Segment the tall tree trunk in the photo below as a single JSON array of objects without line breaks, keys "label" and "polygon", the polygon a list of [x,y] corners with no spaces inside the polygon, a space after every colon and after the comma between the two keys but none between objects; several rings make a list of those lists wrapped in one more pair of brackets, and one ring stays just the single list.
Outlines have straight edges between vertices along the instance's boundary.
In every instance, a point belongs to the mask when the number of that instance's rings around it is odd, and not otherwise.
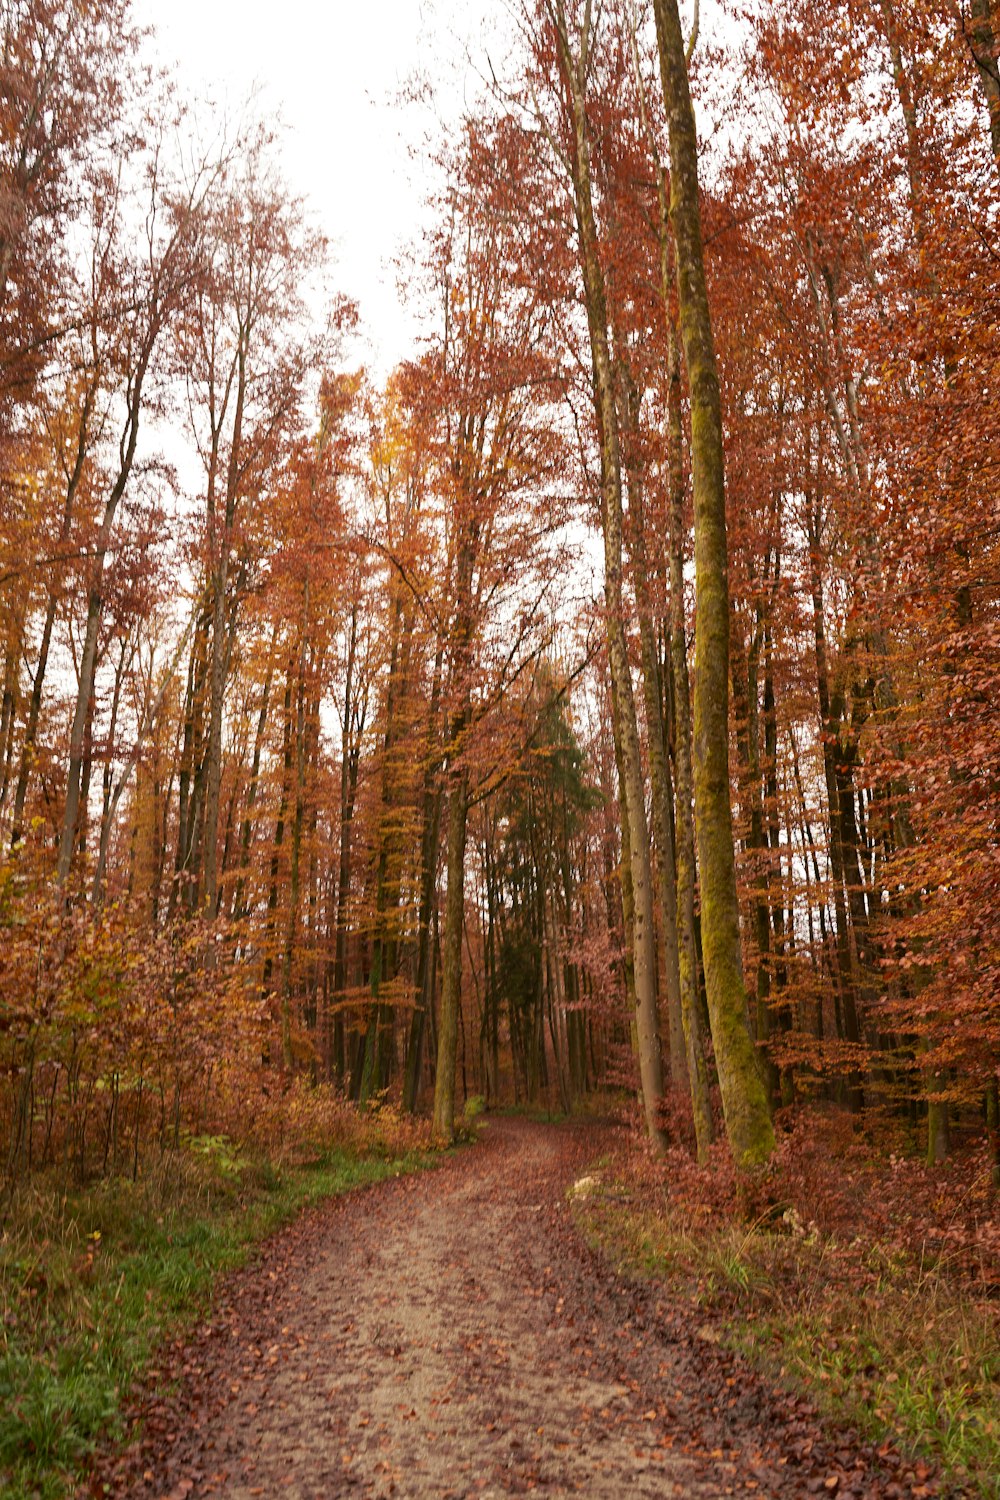
[{"label": "tall tree trunk", "polygon": [[[762,699],[764,792],[766,820],[765,838],[766,894],[773,945],[772,985],[776,998],[773,1004],[773,1019],[782,1032],[792,1028],[792,1017],[787,1000],[788,958],[794,946],[794,909],[790,908],[786,925],[782,868],[782,844],[778,810],[779,800],[777,707],[774,683],[774,647],[770,602],[764,624],[764,675]],[[780,1098],[783,1104],[792,1104],[794,1080],[791,1070],[784,1068],[779,1075]],[[777,587],[780,567],[780,555],[776,549],[772,594]],[[790,822],[786,847],[791,845]]]},{"label": "tall tree trunk", "polygon": [[109,850],[111,830],[117,803],[113,798],[114,784],[114,747],[124,674],[127,644],[123,641],[115,674],[102,785],[102,803],[98,847],[98,858],[92,890],[92,900],[96,906],[102,898],[103,879]]},{"label": "tall tree trunk", "polygon": [[[838,984],[842,1008],[842,1019],[846,1040],[856,1045],[860,1039],[859,1017],[845,894],[845,867],[836,754],[838,727],[831,700],[826,644],[823,587],[820,566],[819,512],[811,507],[809,542],[810,554],[810,574],[818,696],[828,814],[829,850],[834,902]],[[861,1108],[860,1081],[856,1077],[849,1087],[852,1107]]]},{"label": "tall tree trunk", "polygon": [[606,623],[613,706],[618,722],[623,790],[630,828],[630,870],[632,890],[632,955],[635,989],[635,1026],[644,1113],[650,1139],[659,1150],[667,1143],[658,1116],[663,1097],[662,1064],[656,1002],[656,962],[650,846],[634,696],[626,642],[622,571],[623,537],[622,466],[613,373],[609,343],[607,301],[592,199],[590,138],[586,107],[586,70],[590,36],[586,33],[576,54],[571,46],[563,2],[557,0],[556,17],[560,60],[572,112],[571,162],[579,255],[584,286],[594,381],[595,412],[600,442],[601,514],[604,539]]},{"label": "tall tree trunk", "polygon": [[[221,528],[217,523],[215,488],[215,463],[219,430],[213,430],[213,448],[208,487],[209,542],[211,551],[212,605],[212,644],[209,679],[209,727],[206,754],[204,812],[202,899],[209,916],[214,918],[218,903],[218,832],[222,763],[222,718],[230,654],[228,648],[230,636],[226,629],[230,561],[242,463],[243,424],[247,390],[247,348],[249,324],[241,324],[236,363],[236,393]],[[239,599],[232,601],[234,618]]]},{"label": "tall tree trunk", "polygon": [[[18,702],[20,644],[16,637],[20,632],[13,630],[14,639],[9,639],[5,656],[2,704],[0,708],[0,795],[0,809],[5,805],[9,788],[13,753],[14,733]],[[18,831],[11,839],[12,846],[20,836],[19,814],[15,813],[14,824]]]},{"label": "tall tree trunk", "polygon": [[354,679],[358,638],[358,607],[356,599],[352,606],[347,656],[344,706],[342,724],[339,847],[335,929],[333,989],[335,1011],[334,1028],[333,1065],[338,1081],[343,1082],[346,1069],[344,1042],[343,1004],[347,983],[348,905],[351,883],[353,818],[359,765],[361,716],[356,707]]},{"label": "tall tree trunk", "polygon": [[671,220],[676,248],[680,317],[691,404],[696,583],[696,670],[694,704],[694,785],[697,839],[701,874],[702,946],[713,1041],[728,1136],[738,1165],[753,1165],[767,1160],[775,1144],[766,1095],[748,1025],[740,940],[728,759],[729,610],[723,444],[721,405],[702,250],[696,133],[677,0],[654,0],[662,83],[668,118],[671,178]]},{"label": "tall tree trunk", "polygon": [[[640,632],[641,669],[646,720],[651,790],[651,807],[662,930],[662,969],[667,1008],[671,1085],[684,1092],[689,1088],[681,1003],[673,797],[662,706],[663,699],[659,655],[656,648],[646,552],[643,484],[637,463],[631,460],[625,465],[629,500],[629,542]],[[626,370],[629,438],[637,436],[639,394]]]},{"label": "tall tree trunk", "polygon": [[441,789],[433,786],[425,796],[423,815],[424,819],[421,848],[420,902],[418,920],[418,947],[416,981],[416,1004],[412,1018],[407,1049],[403,1099],[404,1107],[412,1113],[416,1110],[422,1072],[427,1021],[431,1001],[430,986],[431,964],[431,922],[436,883],[441,804]]},{"label": "tall tree trunk", "polygon": [[308,642],[308,599],[309,589],[307,580],[302,637],[296,675],[294,742],[295,786],[289,857],[289,889],[288,908],[280,984],[280,1006],[283,1061],[286,1068],[291,1069],[294,1062],[291,1031],[291,985],[296,942],[298,934],[301,884],[301,851],[305,801],[307,716],[306,711],[307,694],[306,685]]},{"label": "tall tree trunk", "polygon": [[213,583],[211,646],[208,677],[209,718],[204,767],[204,796],[201,847],[202,851],[202,874],[199,897],[210,917],[215,915],[218,895],[218,827],[221,784],[222,752],[222,720],[225,690],[226,590],[228,575],[228,557],[217,567]]},{"label": "tall tree trunk", "polygon": [[84,768],[85,736],[94,690],[100,628],[103,612],[103,585],[105,564],[118,509],[131,475],[138,441],[144,382],[159,328],[154,324],[140,350],[130,382],[128,402],[119,450],[119,466],[107,498],[95,542],[87,595],[87,614],[76,699],[71,729],[66,797],[57,864],[57,882],[64,886],[71,869],[81,813],[81,782]]},{"label": "tall tree trunk", "polygon": [[442,796],[434,758],[442,680],[443,639],[439,638],[435,657],[425,750],[426,757],[423,786],[417,974],[416,979],[416,1003],[411,1021],[405,1068],[403,1100],[405,1109],[415,1112],[420,1085],[427,1018],[430,1004],[431,942],[431,918],[436,886],[441,804]]},{"label": "tall tree trunk", "polygon": [[359,1096],[362,1105],[375,1093],[388,1086],[394,1051],[394,1013],[391,1005],[385,1003],[380,991],[395,976],[401,871],[400,809],[403,797],[401,781],[405,774],[404,763],[409,757],[402,741],[414,620],[412,613],[405,609],[401,586],[395,585],[391,606],[390,645],[385,707],[374,924],[370,983],[371,999]]},{"label": "tall tree trunk", "polygon": [[28,709],[28,713],[22,745],[13,808],[11,839],[12,846],[22,838],[24,810],[31,772],[34,760],[43,689],[57,607],[57,597],[54,587],[49,593]]},{"label": "tall tree trunk", "polygon": [[232,907],[233,916],[238,921],[245,917],[246,887],[253,833],[253,821],[259,788],[262,753],[269,709],[278,627],[276,622],[272,632],[255,733],[250,777],[241,827],[238,872]]},{"label": "tall tree trunk", "polygon": [[208,643],[211,615],[205,608],[198,619],[192,644],[184,703],[184,718],[178,780],[178,825],[175,855],[175,868],[168,913],[173,916],[178,901],[188,902],[194,878],[193,865],[196,826],[199,820],[205,679],[207,671]]},{"label": "tall tree trunk", "polygon": [[[315,1052],[313,1064],[313,1081],[318,1082],[320,1075],[320,1064],[325,1062],[323,1029],[320,1012],[321,966],[319,958],[320,924],[320,856],[318,844],[319,814],[319,797],[314,794],[310,799],[308,827],[308,853],[306,939],[309,956],[304,993],[304,1014],[306,1023],[312,1035]],[[309,707],[308,763],[314,778],[319,768],[322,699],[321,672],[315,667],[312,675],[316,685]]]},{"label": "tall tree trunk", "polygon": [[[99,585],[94,585],[90,590],[76,702],[71,729],[69,764],[66,799],[57,866],[57,877],[60,884],[64,884],[69,875],[81,830],[81,808],[84,803],[83,784],[85,777],[85,764],[89,764],[87,745],[93,700],[93,689],[96,670],[99,631],[102,614],[102,596]],[[103,556],[98,566],[103,574]]]},{"label": "tall tree trunk", "polygon": [[681,1006],[698,1160],[705,1161],[715,1135],[700,1015],[695,910],[696,861],[693,797],[692,736],[684,602],[684,490],[681,457],[682,434],[680,356],[667,286],[668,350],[668,422],[670,506],[669,525],[669,586],[671,668],[673,685],[676,783],[676,866]]},{"label": "tall tree trunk", "polygon": [[[735,610],[731,609],[730,651],[733,715],[735,719],[739,797],[746,826],[744,846],[750,867],[750,881],[757,964],[756,969],[754,1028],[758,1042],[766,1045],[771,1033],[770,995],[771,981],[770,915],[767,896],[766,841],[762,795],[759,737],[759,663],[763,634],[763,624],[759,608],[749,646],[745,646],[740,619]],[[771,1098],[777,1095],[778,1073],[765,1050],[762,1054],[762,1066]]]},{"label": "tall tree trunk", "polygon": [[89,801],[93,764],[93,749],[94,719],[96,708],[95,698],[91,697],[85,724],[81,765],[80,796],[80,812],[77,824],[77,852],[82,858],[86,853],[89,828]]},{"label": "tall tree trunk", "polygon": [[479,543],[479,522],[473,510],[473,498],[460,489],[456,516],[455,605],[451,668],[452,690],[456,696],[456,707],[449,726],[448,773],[447,886],[442,964],[442,990],[439,1022],[432,1128],[434,1138],[451,1142],[454,1135],[455,1079],[462,962],[461,946],[464,923],[464,874],[468,805],[468,775],[460,758],[471,714],[471,645],[473,629],[473,578]]},{"label": "tall tree trunk", "polygon": [[448,800],[447,885],[442,960],[442,987],[432,1128],[434,1139],[450,1142],[454,1138],[455,1094],[459,1010],[461,1002],[462,940],[464,921],[464,876],[468,804],[467,774],[463,766],[453,767],[449,775]]},{"label": "tall tree trunk", "polygon": [[[49,588],[37,663],[33,679],[14,801],[11,842],[16,843],[23,834],[23,814],[35,750],[42,695],[58,602],[58,588],[54,579]],[[65,546],[69,539],[77,494],[84,474],[90,430],[90,419],[97,392],[97,381],[92,381],[85,391],[78,424],[76,450],[72,468],[67,475],[66,491],[59,540],[59,546]]]},{"label": "tall tree trunk", "polygon": [[[265,956],[262,977],[262,993],[266,998],[271,994],[279,896],[279,872],[287,818],[293,760],[293,693],[295,670],[294,659],[290,658],[287,665],[283,706],[283,749],[281,791],[270,864],[265,937]],[[290,1068],[292,1059],[290,1025],[287,1008],[283,1003],[280,1013],[280,1029],[283,1063]]]}]

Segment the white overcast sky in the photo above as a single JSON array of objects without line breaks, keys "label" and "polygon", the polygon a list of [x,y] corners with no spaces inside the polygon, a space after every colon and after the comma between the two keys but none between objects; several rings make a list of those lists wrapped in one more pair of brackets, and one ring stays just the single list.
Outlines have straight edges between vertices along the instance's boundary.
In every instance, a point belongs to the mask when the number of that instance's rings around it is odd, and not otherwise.
[{"label": "white overcast sky", "polygon": [[259,111],[284,123],[282,154],[290,187],[305,198],[316,221],[331,242],[334,285],[358,301],[375,368],[384,373],[412,347],[414,329],[397,297],[393,260],[418,230],[428,179],[421,171],[419,144],[434,117],[429,108],[403,107],[397,97],[415,70],[435,83],[435,113],[447,122],[459,117],[464,98],[477,94],[477,71],[485,61],[484,27],[504,11],[498,0],[288,0],[134,0],[139,20],[156,28],[155,56],[175,74],[181,92],[237,106],[255,85],[259,88]]}]

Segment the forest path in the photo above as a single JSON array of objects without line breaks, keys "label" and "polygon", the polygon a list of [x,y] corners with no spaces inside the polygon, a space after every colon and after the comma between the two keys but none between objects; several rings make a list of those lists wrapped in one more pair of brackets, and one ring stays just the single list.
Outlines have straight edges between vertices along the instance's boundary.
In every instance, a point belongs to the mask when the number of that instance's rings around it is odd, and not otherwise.
[{"label": "forest path", "polygon": [[257,1262],[225,1281],[209,1322],[175,1351],[179,1383],[170,1397],[152,1391],[136,1406],[143,1433],[128,1455],[102,1476],[114,1494],[169,1497],[500,1496],[530,1493],[595,1497],[849,1494],[887,1497],[911,1492],[874,1476],[866,1453],[820,1433],[804,1404],[770,1392],[744,1365],[700,1335],[692,1308],[662,1303],[656,1290],[622,1281],[580,1241],[565,1201],[566,1188],[612,1139],[606,1126],[550,1126],[497,1118],[488,1123],[476,1147],[456,1154],[435,1171],[403,1177],[327,1202],[269,1241]]}]

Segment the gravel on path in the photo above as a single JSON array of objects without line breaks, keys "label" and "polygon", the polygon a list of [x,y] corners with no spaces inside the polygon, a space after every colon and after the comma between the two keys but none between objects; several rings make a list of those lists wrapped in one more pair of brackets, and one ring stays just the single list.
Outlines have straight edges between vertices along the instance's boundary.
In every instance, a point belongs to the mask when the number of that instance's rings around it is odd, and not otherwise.
[{"label": "gravel on path", "polygon": [[499,1497],[529,1493],[594,1497],[800,1497],[816,1494],[890,1500],[941,1493],[932,1482],[919,1484],[890,1446],[876,1450],[819,1423],[808,1402],[772,1388],[714,1340],[691,1305],[669,1303],[669,1288],[624,1280],[580,1239],[566,1202],[567,1188],[609,1144],[611,1127],[591,1124],[547,1125],[499,1117],[488,1121],[476,1146],[458,1151],[435,1171],[400,1177],[326,1202],[269,1241],[255,1261],[222,1283],[209,1321],[168,1352],[163,1369],[133,1401],[134,1440],[124,1454],[104,1456],[91,1478],[90,1493],[179,1500],[201,1497]]}]

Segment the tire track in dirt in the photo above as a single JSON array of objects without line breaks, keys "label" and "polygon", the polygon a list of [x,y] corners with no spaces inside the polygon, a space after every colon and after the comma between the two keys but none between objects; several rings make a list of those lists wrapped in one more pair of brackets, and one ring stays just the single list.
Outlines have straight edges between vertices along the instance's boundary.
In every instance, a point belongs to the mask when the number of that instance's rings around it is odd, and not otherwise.
[{"label": "tire track in dirt", "polygon": [[152,1389],[136,1402],[137,1439],[125,1455],[95,1472],[92,1492],[152,1497],[362,1496],[495,1497],[528,1493],[614,1497],[831,1494],[888,1497],[912,1492],[875,1468],[872,1451],[834,1433],[818,1442],[801,1440],[814,1425],[803,1405],[773,1393],[736,1359],[695,1336],[690,1308],[671,1308],[652,1290],[624,1282],[579,1241],[565,1204],[565,1188],[611,1138],[606,1126],[547,1127],[518,1120],[492,1120],[476,1148],[461,1152],[433,1172],[393,1180],[327,1203],[269,1242],[258,1262],[226,1282],[209,1323],[174,1353],[178,1388],[168,1397]]}]

